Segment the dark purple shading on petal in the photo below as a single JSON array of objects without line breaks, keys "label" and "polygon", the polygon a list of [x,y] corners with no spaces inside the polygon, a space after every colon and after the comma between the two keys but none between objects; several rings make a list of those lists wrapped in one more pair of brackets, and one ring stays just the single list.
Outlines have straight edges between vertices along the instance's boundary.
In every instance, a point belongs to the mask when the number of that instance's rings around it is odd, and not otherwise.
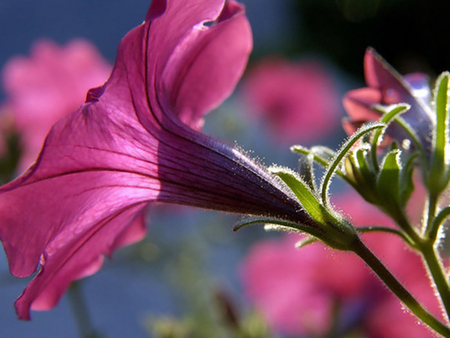
[{"label": "dark purple shading on petal", "polygon": [[223,101],[231,92],[242,74],[252,47],[250,28],[242,6],[233,1],[211,0],[153,0],[145,22],[127,35],[120,44],[116,63],[110,78],[103,87],[91,90],[87,96],[87,103],[77,111],[58,122],[49,133],[39,158],[25,174],[0,189],[0,237],[8,258],[11,273],[20,278],[34,273],[40,261],[41,269],[15,304],[20,318],[30,319],[29,308],[43,310],[54,306],[72,281],[96,272],[100,268],[104,254],[111,255],[116,248],[140,240],[145,234],[143,211],[148,204],[155,201],[183,204],[237,213],[272,216],[316,227],[315,223],[301,210],[301,206],[282,183],[261,166],[239,151],[198,132],[203,115]]},{"label": "dark purple shading on petal", "polygon": [[[348,131],[352,131],[352,126],[356,127],[365,121],[375,120],[379,118],[379,114],[371,109],[374,104],[388,105],[400,103],[408,103],[411,107],[409,111],[402,115],[403,119],[415,130],[425,150],[430,149],[432,124],[432,113],[431,109],[422,98],[415,96],[414,88],[372,48],[368,48],[364,58],[364,66],[366,82],[369,87],[350,91],[344,98],[343,102],[349,116],[349,120],[344,121],[344,128]],[[388,134],[400,141],[409,136],[397,125],[392,125],[388,130]]]}]

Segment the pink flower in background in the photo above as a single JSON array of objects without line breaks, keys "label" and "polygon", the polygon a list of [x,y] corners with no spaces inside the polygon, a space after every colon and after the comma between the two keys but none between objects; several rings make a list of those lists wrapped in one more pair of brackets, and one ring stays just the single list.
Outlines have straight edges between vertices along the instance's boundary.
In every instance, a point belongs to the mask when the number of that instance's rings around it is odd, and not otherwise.
[{"label": "pink flower in background", "polygon": [[[364,69],[365,79],[368,87],[356,89],[348,92],[342,101],[348,114],[348,119],[343,120],[343,127],[348,134],[352,134],[355,130],[365,122],[377,120],[380,118],[380,113],[374,110],[373,106],[377,104],[382,105],[388,105],[402,103],[406,103],[411,106],[410,110],[401,116],[411,127],[416,133],[424,149],[430,149],[430,138],[432,125],[432,112],[429,101],[430,93],[427,76],[425,74],[417,73],[402,76],[391,66],[374,50],[370,48],[366,51],[364,58]],[[401,142],[409,137],[405,131],[394,123],[387,129],[387,133]]]},{"label": "pink flower in background", "polygon": [[8,260],[11,273],[18,277],[30,276],[40,264],[40,270],[15,303],[19,318],[30,319],[30,309],[45,310],[54,307],[72,281],[94,273],[101,267],[104,254],[110,255],[118,248],[141,239],[145,234],[143,217],[146,207],[153,202],[166,202],[247,214],[272,216],[297,222],[306,226],[317,227],[313,220],[303,212],[289,190],[263,167],[236,149],[199,132],[204,116],[231,94],[245,67],[252,47],[251,30],[242,6],[234,1],[214,0],[153,0],[144,22],[126,35],[121,41],[112,73],[105,85],[89,90],[85,104],[56,123],[51,130],[37,161],[20,178],[0,188],[0,235]]},{"label": "pink flower in background", "polygon": [[276,141],[289,144],[296,143],[312,142],[323,137],[335,129],[339,119],[339,99],[332,77],[327,71],[325,67],[318,62],[304,61],[293,62],[279,58],[262,60],[251,68],[243,81],[243,94],[245,102],[249,105],[249,109],[252,114],[266,121],[268,127]]},{"label": "pink flower in background", "polygon": [[103,58],[92,44],[85,40],[77,39],[70,42],[63,46],[59,46],[50,40],[40,40],[34,44],[29,57],[16,56],[10,59],[3,68],[2,78],[4,91],[7,97],[6,110],[14,117],[15,126],[20,134],[23,151],[20,168],[23,172],[36,158],[42,146],[44,140],[52,125],[61,118],[77,109],[86,100],[86,92],[90,88],[102,85],[107,79],[111,70],[109,63]]},{"label": "pink flower in background", "polygon": [[[329,249],[319,243],[312,244],[298,250],[293,247],[299,236],[289,235],[280,239],[266,240],[255,244],[243,262],[241,268],[243,286],[248,299],[263,313],[274,328],[288,335],[316,334],[326,334],[331,327],[335,306],[339,306],[338,329],[341,334],[351,330],[358,330],[369,337],[386,338],[424,338],[433,337],[426,327],[417,325],[417,319],[403,310],[399,300],[387,290],[383,286],[356,255]],[[408,249],[401,239],[391,234],[370,233],[364,236],[365,242],[410,289],[415,296],[437,315],[441,313],[420,258]],[[339,205],[352,216],[355,225],[389,225],[389,219],[372,206],[366,203],[358,196],[351,194],[339,197]]]}]

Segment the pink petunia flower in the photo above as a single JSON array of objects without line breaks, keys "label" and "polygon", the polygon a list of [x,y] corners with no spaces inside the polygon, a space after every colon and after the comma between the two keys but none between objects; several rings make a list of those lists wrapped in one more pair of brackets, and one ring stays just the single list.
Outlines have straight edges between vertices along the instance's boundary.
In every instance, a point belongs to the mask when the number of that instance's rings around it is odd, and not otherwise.
[{"label": "pink petunia flower", "polygon": [[90,90],[83,106],[54,125],[35,164],[19,178],[0,189],[0,235],[13,276],[23,277],[32,274],[40,263],[40,270],[15,303],[19,318],[30,319],[30,309],[45,310],[53,307],[73,280],[95,273],[101,266],[104,254],[110,255],[118,248],[141,239],[145,233],[143,218],[145,208],[152,202],[167,202],[233,212],[273,216],[291,220],[313,227],[318,227],[301,209],[289,191],[264,168],[237,150],[198,132],[205,114],[222,102],[233,90],[245,67],[252,46],[251,31],[242,6],[233,1],[215,0],[153,0],[143,23],[125,36],[121,42],[113,71],[105,85]]},{"label": "pink petunia flower", "polygon": [[338,95],[331,76],[327,72],[324,66],[318,62],[304,61],[294,62],[278,58],[262,60],[252,68],[247,75],[243,84],[243,94],[245,102],[249,105],[249,111],[254,115],[265,120],[274,140],[283,143],[311,142],[323,137],[334,129],[339,120],[338,111],[339,104]]},{"label": "pink petunia flower", "polygon": [[[311,244],[298,250],[294,248],[295,241],[299,240],[298,236],[290,235],[277,239],[260,241],[253,246],[240,267],[245,295],[262,312],[274,328],[288,335],[297,336],[306,334],[323,335],[329,332],[335,315],[334,311],[338,309],[338,324],[336,328],[340,334],[357,329],[368,337],[387,338],[395,337],[400,338],[426,338],[434,336],[426,327],[417,324],[417,319],[405,311],[397,298],[383,287],[381,283],[357,256],[350,253],[336,251],[325,247],[321,243]],[[389,268],[413,293],[422,302],[434,313],[439,316],[441,312],[419,256],[407,249],[401,239],[391,234],[372,233],[364,236],[365,242],[385,263]],[[352,216],[352,221],[357,225],[389,225],[389,219],[374,207],[370,205],[354,194],[348,194],[339,198],[341,208]]]},{"label": "pink petunia flower", "polygon": [[33,44],[30,57],[13,57],[4,66],[2,76],[3,85],[7,98],[7,109],[14,118],[15,126],[20,134],[22,146],[22,158],[20,164],[20,172],[24,171],[38,155],[47,134],[54,123],[61,118],[77,109],[85,101],[87,89],[103,84],[107,79],[111,70],[109,63],[103,58],[92,44],[85,40],[76,39],[61,47],[48,40],[41,40]]},{"label": "pink petunia flower", "polygon": [[[388,105],[402,103],[407,103],[412,107],[402,117],[416,133],[422,145],[425,150],[430,149],[430,139],[432,124],[432,111],[429,100],[430,92],[426,74],[416,73],[403,77],[378,54],[373,49],[369,48],[366,52],[364,58],[364,67],[365,79],[368,87],[358,89],[348,92],[344,98],[343,103],[349,117],[343,121],[343,127],[348,134],[352,134],[363,122],[377,120],[380,118],[380,113],[373,109],[373,105]],[[401,142],[410,137],[404,130],[394,123],[387,130],[388,134],[392,136]]]}]

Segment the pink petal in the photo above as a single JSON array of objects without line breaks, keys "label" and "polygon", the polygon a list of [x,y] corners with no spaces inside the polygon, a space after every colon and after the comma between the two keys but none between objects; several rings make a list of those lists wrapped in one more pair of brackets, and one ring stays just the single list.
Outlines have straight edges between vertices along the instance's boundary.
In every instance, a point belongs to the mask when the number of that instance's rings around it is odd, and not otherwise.
[{"label": "pink petal", "polygon": [[380,113],[375,112],[371,107],[376,104],[379,104],[382,98],[379,90],[372,88],[362,88],[360,89],[352,90],[346,94],[343,100],[343,104],[349,116],[353,120],[378,120],[380,117]]},{"label": "pink petal", "polygon": [[[103,87],[93,89],[87,94],[88,102],[77,111],[60,120],[49,133],[37,162],[22,176],[0,189],[0,235],[10,266],[11,273],[18,277],[29,276],[41,262],[41,269],[17,303],[17,311],[22,318],[29,319],[29,307],[45,310],[54,306],[71,281],[94,272],[100,267],[103,254],[110,254],[118,247],[140,239],[145,231],[135,218],[149,202],[159,201],[248,214],[276,216],[316,227],[315,223],[301,211],[301,207],[284,186],[262,167],[237,150],[205,136],[178,119],[191,114],[184,122],[195,127],[207,108],[217,104],[229,93],[247,61],[251,39],[242,7],[228,1],[217,24],[202,27],[204,21],[215,20],[222,10],[223,1],[190,1],[188,7],[185,0],[157,1],[152,2],[146,22],[129,33],[120,44],[116,63],[110,78]],[[179,86],[180,101],[173,102],[173,88],[165,88],[174,75],[167,67],[188,58],[192,60],[192,71],[188,71]],[[204,99],[197,104],[185,97],[201,90],[184,87],[184,81],[193,84],[196,78],[209,83]],[[232,75],[220,70],[211,81],[200,77],[201,61],[209,68],[222,67],[229,69]],[[225,53],[223,58],[217,57],[223,46],[204,42],[211,37],[237,51]],[[230,39],[241,30],[248,41]],[[190,39],[192,45],[184,47],[185,39]],[[208,56],[215,59],[205,62]]]},{"label": "pink petal", "polygon": [[431,132],[432,122],[432,112],[430,107],[424,103],[423,99],[415,97],[413,89],[408,82],[403,79],[401,75],[378,54],[372,49],[368,48],[364,58],[364,65],[366,81],[369,86],[380,90],[383,97],[380,103],[386,105],[401,103],[407,103],[411,105],[410,110],[402,116],[417,133],[425,148],[429,148],[429,136]]},{"label": "pink petal", "polygon": [[[164,89],[167,93],[167,97],[172,104],[172,108],[178,115],[179,119],[191,127],[199,129],[202,123],[202,116],[214,108],[230,95],[242,74],[252,47],[251,32],[250,27],[242,11],[242,7],[230,1],[226,6],[214,25],[206,30],[204,26],[196,26],[176,49],[169,60],[162,75]],[[227,20],[233,16],[234,20]],[[231,44],[234,48],[229,48]]]},{"label": "pink petal", "polygon": [[46,249],[41,263],[42,267],[40,272],[30,283],[16,302],[16,309],[20,319],[30,319],[30,307],[34,310],[47,310],[53,308],[73,280],[82,278],[93,274],[99,270],[102,264],[105,248],[112,248],[117,238],[117,234],[122,233],[142,209],[142,205],[138,204],[127,209],[118,211],[116,215],[112,215],[97,224],[81,234],[71,232],[72,229],[66,229],[57,236]]}]

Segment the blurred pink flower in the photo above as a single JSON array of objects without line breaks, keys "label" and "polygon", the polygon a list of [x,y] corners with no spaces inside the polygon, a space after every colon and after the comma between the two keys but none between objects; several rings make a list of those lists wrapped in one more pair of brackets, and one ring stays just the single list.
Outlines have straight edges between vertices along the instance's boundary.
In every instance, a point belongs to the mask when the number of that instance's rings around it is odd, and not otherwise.
[{"label": "blurred pink flower", "polygon": [[[347,330],[358,330],[368,337],[385,338],[426,338],[434,336],[426,327],[417,325],[417,319],[406,312],[397,298],[382,286],[380,281],[375,276],[356,255],[336,251],[325,247],[319,243],[312,244],[298,250],[294,248],[294,243],[301,238],[295,235],[289,235],[278,239],[261,241],[253,246],[241,266],[242,281],[245,293],[250,301],[263,313],[274,328],[288,335],[312,334],[317,335],[326,334],[332,325],[335,306],[339,307],[339,330],[343,333]],[[412,292],[422,302],[434,313],[439,316],[441,312],[419,256],[408,249],[400,238],[391,234],[371,233],[364,236],[365,242]],[[364,201],[357,195],[351,194],[339,197],[340,205],[344,211],[349,213],[355,225],[390,225],[388,218],[375,208]]]},{"label": "blurred pink flower", "polygon": [[24,171],[36,158],[42,146],[44,140],[52,125],[61,118],[77,109],[86,100],[86,93],[89,88],[96,87],[103,84],[107,79],[112,68],[89,41],[79,39],[71,41],[64,46],[59,46],[50,40],[42,40],[35,42],[31,49],[30,57],[17,56],[10,59],[3,68],[3,87],[7,96],[6,109],[14,118],[15,126],[20,134],[23,151],[20,166],[20,172]]},{"label": "blurred pink flower", "polygon": [[288,143],[311,142],[324,137],[336,128],[339,118],[338,114],[340,104],[333,80],[323,65],[318,62],[304,61],[292,62],[278,57],[261,61],[251,68],[244,79],[243,86],[243,94],[245,102],[249,105],[249,111],[254,115],[265,120],[274,139],[279,142]]},{"label": "blurred pink flower", "polygon": [[318,226],[302,209],[289,190],[266,169],[236,149],[199,132],[204,116],[231,94],[245,67],[252,47],[251,30],[242,5],[232,0],[153,0],[143,23],[128,33],[121,41],[112,73],[105,85],[89,90],[85,104],[55,124],[48,135],[38,159],[22,176],[0,188],[0,235],[8,260],[11,273],[18,277],[30,276],[40,266],[40,270],[15,303],[19,318],[30,319],[30,309],[47,310],[55,305],[72,281],[94,273],[101,267],[104,255],[110,255],[118,248],[143,238],[145,234],[144,211],[153,202],[164,202],[246,214],[273,216],[313,227]]}]

